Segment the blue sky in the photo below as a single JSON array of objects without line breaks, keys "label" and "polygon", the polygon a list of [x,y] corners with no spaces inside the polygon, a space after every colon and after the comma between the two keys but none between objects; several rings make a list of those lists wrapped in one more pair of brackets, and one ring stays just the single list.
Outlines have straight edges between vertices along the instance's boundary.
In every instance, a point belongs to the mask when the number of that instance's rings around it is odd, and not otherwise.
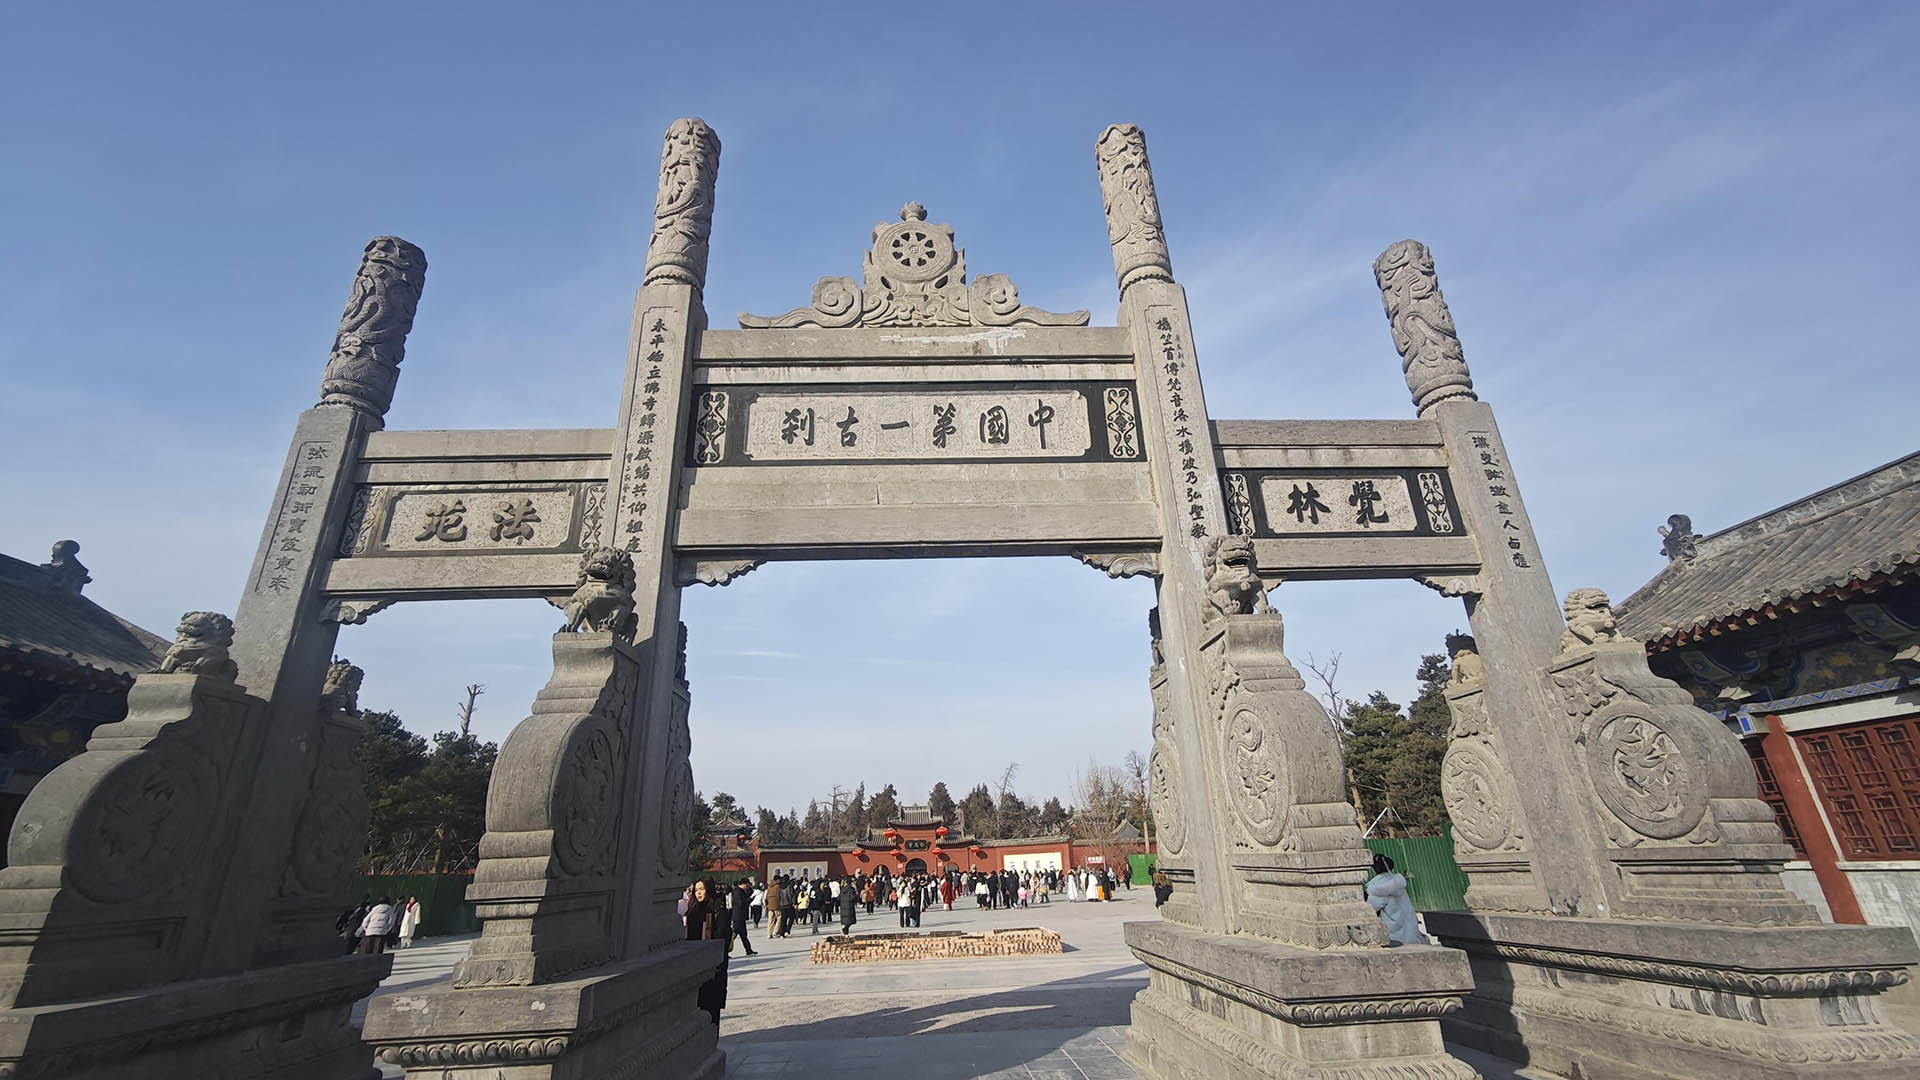
[{"label": "blue sky", "polygon": [[[341,3],[321,5],[20,4],[0,42],[0,197],[8,208],[0,254],[0,551],[39,561],[55,539],[78,538],[100,602],[163,633],[183,609],[233,610],[296,412],[310,406],[362,243],[389,232],[423,246],[432,264],[389,427],[610,426],[617,408],[629,307],[642,270],[661,133],[676,115],[703,115],[724,140],[707,300],[714,325],[802,303],[818,275],[855,273],[870,230],[912,198],[955,227],[973,273],[1010,273],[1026,302],[1112,322],[1116,305],[1092,151],[1104,124],[1132,120],[1147,131],[1176,274],[1186,286],[1214,417],[1407,417],[1411,412],[1369,266],[1386,245],[1410,235],[1431,245],[1482,398],[1495,406],[1558,590],[1596,584],[1624,597],[1662,566],[1655,526],[1680,511],[1710,532],[1912,451],[1918,372],[1906,256],[1919,248],[1920,78],[1910,60],[1920,9],[1901,4],[1385,5],[667,6]],[[703,788],[782,808],[839,784],[969,785],[1019,761],[1022,791],[1064,794],[1074,768],[1148,744],[1144,615],[1152,590],[1054,560],[770,565],[728,587],[689,593],[696,769]],[[501,738],[545,679],[554,612],[538,601],[401,606],[343,635],[340,650],[368,669],[364,700],[427,730],[448,725],[463,684],[484,681],[477,730]],[[1293,656],[1342,654],[1342,689],[1408,695],[1417,658],[1465,619],[1457,604],[1406,582],[1282,586]]]}]

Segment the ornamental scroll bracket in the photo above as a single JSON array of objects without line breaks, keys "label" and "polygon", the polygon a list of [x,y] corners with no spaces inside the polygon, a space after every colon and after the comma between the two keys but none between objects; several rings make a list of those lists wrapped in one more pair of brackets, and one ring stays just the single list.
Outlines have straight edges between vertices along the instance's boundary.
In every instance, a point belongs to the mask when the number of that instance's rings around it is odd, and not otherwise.
[{"label": "ornamental scroll bracket", "polygon": [[821,278],[814,287],[810,304],[777,316],[739,315],[742,329],[809,327],[1082,326],[1089,324],[1088,310],[1057,313],[1022,304],[1015,283],[1006,275],[992,274],[967,282],[964,250],[955,246],[952,226],[927,224],[925,207],[912,201],[900,210],[900,221],[875,226],[872,249],[864,256],[864,280],[830,276]]},{"label": "ornamental scroll bracket", "polygon": [[320,621],[351,625],[360,625],[365,623],[369,617],[385,609],[397,601],[394,597],[365,597],[361,598],[330,600],[321,610]]},{"label": "ornamental scroll bracket", "polygon": [[1143,575],[1157,578],[1160,573],[1158,554],[1153,552],[1088,552],[1076,550],[1069,553],[1073,558],[1087,565],[1103,571],[1111,578],[1120,579]]},{"label": "ornamental scroll bracket", "polygon": [[749,559],[713,561],[682,559],[677,567],[676,584],[683,586],[698,584],[715,587],[724,586],[764,564],[764,560]]},{"label": "ornamental scroll bracket", "polygon": [[1416,579],[1421,584],[1447,597],[1479,596],[1485,591],[1479,575],[1475,575],[1419,575]]}]

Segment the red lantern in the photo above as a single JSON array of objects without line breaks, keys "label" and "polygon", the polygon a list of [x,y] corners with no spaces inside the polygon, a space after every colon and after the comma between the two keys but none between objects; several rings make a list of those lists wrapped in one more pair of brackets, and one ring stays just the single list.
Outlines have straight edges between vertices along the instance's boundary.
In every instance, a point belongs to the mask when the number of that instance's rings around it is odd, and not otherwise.
[{"label": "red lantern", "polygon": [[736,836],[737,845],[741,847],[746,847],[749,837],[746,832],[741,832]]},{"label": "red lantern", "polygon": [[945,837],[948,833],[948,827],[941,825],[935,829],[935,835],[939,837]]},{"label": "red lantern", "polygon": [[884,836],[890,840],[894,840],[898,839],[899,835],[898,831],[890,826],[883,833]]}]

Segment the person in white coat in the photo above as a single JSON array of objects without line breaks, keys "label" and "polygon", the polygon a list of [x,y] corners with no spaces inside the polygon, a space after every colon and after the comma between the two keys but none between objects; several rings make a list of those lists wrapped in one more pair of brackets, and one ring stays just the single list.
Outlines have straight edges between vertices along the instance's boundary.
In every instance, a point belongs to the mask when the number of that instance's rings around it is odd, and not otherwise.
[{"label": "person in white coat", "polygon": [[421,916],[421,909],[417,898],[409,896],[402,911],[399,924],[399,947],[403,949],[410,947],[417,931]]},{"label": "person in white coat", "polygon": [[1408,884],[1406,878],[1395,871],[1392,859],[1384,854],[1375,854],[1373,860],[1375,875],[1366,885],[1367,899],[1381,919],[1393,944],[1428,944],[1421,931],[1413,905],[1408,895]]},{"label": "person in white coat", "polygon": [[376,905],[368,911],[360,927],[361,937],[358,952],[366,954],[377,954],[386,952],[386,935],[393,930],[398,917],[390,898],[382,897]]}]

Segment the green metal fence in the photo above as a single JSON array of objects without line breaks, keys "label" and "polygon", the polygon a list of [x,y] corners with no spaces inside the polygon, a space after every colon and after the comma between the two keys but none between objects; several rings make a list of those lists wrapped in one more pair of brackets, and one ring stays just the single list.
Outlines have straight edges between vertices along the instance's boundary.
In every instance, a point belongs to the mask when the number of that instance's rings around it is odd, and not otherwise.
[{"label": "green metal fence", "polygon": [[1364,843],[1373,853],[1386,855],[1394,861],[1396,870],[1408,878],[1410,898],[1418,911],[1459,910],[1465,906],[1465,894],[1468,882],[1467,876],[1454,861],[1452,839],[1448,836],[1408,838],[1368,838]]},{"label": "green metal fence", "polygon": [[355,897],[392,898],[397,902],[409,896],[419,899],[422,917],[416,936],[423,937],[476,932],[480,928],[473,904],[465,899],[466,889],[473,879],[471,874],[363,875],[357,876]]}]

